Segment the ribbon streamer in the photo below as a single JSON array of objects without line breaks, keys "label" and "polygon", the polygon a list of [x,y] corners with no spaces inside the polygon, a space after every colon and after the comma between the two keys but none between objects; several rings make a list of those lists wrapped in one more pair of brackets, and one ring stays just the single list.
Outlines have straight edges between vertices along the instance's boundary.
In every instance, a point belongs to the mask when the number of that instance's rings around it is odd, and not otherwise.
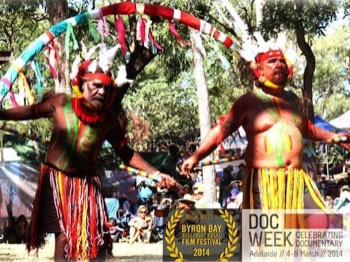
[{"label": "ribbon streamer", "polygon": [[28,83],[26,78],[22,72],[20,72],[19,75],[18,82],[19,88],[23,88],[25,91],[28,101],[30,105],[34,103],[34,97],[31,91]]},{"label": "ribbon streamer", "polygon": [[347,137],[343,136],[344,137],[338,137],[330,139],[318,141],[314,141],[313,143],[317,146],[321,145],[322,144],[331,144],[345,142],[347,141]]},{"label": "ribbon streamer", "polygon": [[90,32],[97,43],[100,39],[97,30],[92,26],[91,19],[98,19],[102,16],[119,15],[144,14],[148,16],[156,16],[164,18],[168,20],[173,20],[186,26],[193,28],[211,36],[239,55],[241,52],[241,44],[232,40],[232,39],[217,29],[212,25],[188,13],[165,6],[148,4],[146,3],[141,5],[131,2],[123,2],[121,3],[113,4],[97,9],[69,18],[54,25],[48,31],[43,34],[27,47],[27,49],[11,64],[10,68],[0,80],[0,94],[6,95],[12,88],[13,83],[17,80],[18,74],[28,62],[32,60],[37,54],[55,38],[66,32],[73,37],[73,46],[76,46],[76,42],[72,33],[71,27],[81,24],[86,23],[88,24]]},{"label": "ribbon streamer", "polygon": [[121,50],[124,55],[124,57],[127,53],[126,41],[125,32],[125,26],[122,18],[120,15],[116,15],[118,16],[115,16],[115,26],[118,36],[118,41],[121,47]]},{"label": "ribbon streamer", "polygon": [[159,181],[162,179],[157,175],[153,174],[150,174],[144,171],[121,164],[117,166],[118,169],[123,170],[131,174],[135,175],[139,175],[153,180],[158,182]]},{"label": "ribbon streamer", "polygon": [[230,162],[237,160],[240,160],[240,158],[235,156],[234,157],[218,158],[220,159],[205,161],[200,161],[198,164],[199,167],[214,165]]},{"label": "ribbon streamer", "polygon": [[5,126],[7,125],[0,125],[0,130],[1,130],[17,135],[17,136],[27,138],[32,140],[35,141],[39,142],[45,145],[48,145],[49,143],[50,142],[46,140],[39,136],[33,135],[29,135],[23,132],[19,132],[19,131],[13,128],[7,127]]}]

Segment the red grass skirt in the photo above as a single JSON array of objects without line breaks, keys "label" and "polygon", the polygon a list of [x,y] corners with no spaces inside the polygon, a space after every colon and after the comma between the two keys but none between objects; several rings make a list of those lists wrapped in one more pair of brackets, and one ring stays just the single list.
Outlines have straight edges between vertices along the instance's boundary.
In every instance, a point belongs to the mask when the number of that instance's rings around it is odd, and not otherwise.
[{"label": "red grass skirt", "polygon": [[49,166],[42,165],[33,210],[27,246],[28,251],[42,247],[45,243],[45,235],[48,231],[42,230],[40,222],[41,210],[49,207],[39,205],[41,202],[42,193],[44,176],[49,176],[50,185],[52,192],[54,204],[57,214],[60,230],[65,234],[67,241],[65,247],[66,258],[70,260],[81,260],[95,258],[97,257],[100,247],[109,247],[109,252],[111,255],[111,247],[109,229],[109,225],[107,221],[107,216],[104,199],[102,193],[102,185],[98,173],[87,175],[89,176],[77,177],[69,176]]}]

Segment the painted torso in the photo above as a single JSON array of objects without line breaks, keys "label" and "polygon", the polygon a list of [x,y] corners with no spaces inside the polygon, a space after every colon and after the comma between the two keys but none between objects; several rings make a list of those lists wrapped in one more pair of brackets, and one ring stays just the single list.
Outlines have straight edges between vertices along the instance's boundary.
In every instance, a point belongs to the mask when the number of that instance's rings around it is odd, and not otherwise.
[{"label": "painted torso", "polygon": [[111,114],[107,114],[106,119],[100,123],[93,125],[89,125],[79,120],[71,106],[71,100],[68,96],[66,102],[63,106],[56,106],[56,110],[53,119],[54,126],[48,150],[47,151],[45,162],[53,165],[63,172],[70,174],[82,175],[83,173],[89,174],[95,172],[97,168],[97,157],[103,143],[106,139],[108,134],[112,128],[116,128],[116,125],[112,124],[114,120],[111,119]]},{"label": "painted torso", "polygon": [[248,105],[249,109],[244,122],[243,127],[246,131],[248,142],[248,146],[245,152],[245,160],[248,166],[259,168],[297,167],[301,166],[301,157],[303,149],[303,144],[301,131],[301,119],[296,96],[288,92],[284,92],[282,96],[278,98],[263,93],[260,89],[255,89],[250,96],[251,103]]}]

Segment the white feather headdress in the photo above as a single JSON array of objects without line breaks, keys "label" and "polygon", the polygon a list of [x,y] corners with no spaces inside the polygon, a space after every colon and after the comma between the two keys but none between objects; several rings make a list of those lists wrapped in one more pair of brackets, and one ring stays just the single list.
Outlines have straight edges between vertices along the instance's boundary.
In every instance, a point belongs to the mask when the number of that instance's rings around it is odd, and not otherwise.
[{"label": "white feather headdress", "polygon": [[[114,82],[119,87],[127,83],[131,84],[133,81],[126,78],[127,74],[125,65],[119,61],[115,60],[117,53],[120,48],[119,44],[113,47],[109,48],[105,43],[101,43],[97,45],[92,47],[91,49],[87,50],[86,46],[82,42],[82,51],[80,56],[77,56],[72,65],[70,77],[72,81],[73,86],[79,86],[80,82],[81,74],[81,67],[83,63],[81,57],[82,56],[85,61],[92,61],[89,63],[86,71],[91,73],[95,73],[99,67],[105,73],[111,75]],[[118,73],[116,78],[112,70],[113,65],[117,63],[120,64]]]}]

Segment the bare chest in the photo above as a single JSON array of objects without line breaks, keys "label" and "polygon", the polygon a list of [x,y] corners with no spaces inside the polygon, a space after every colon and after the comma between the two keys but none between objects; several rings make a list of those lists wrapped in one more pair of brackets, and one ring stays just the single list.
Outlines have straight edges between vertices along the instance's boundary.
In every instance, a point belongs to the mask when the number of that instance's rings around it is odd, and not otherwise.
[{"label": "bare chest", "polygon": [[301,113],[297,103],[287,97],[279,98],[267,96],[256,96],[255,103],[251,109],[248,115],[248,123],[249,127],[254,133],[258,133],[265,132],[271,129],[276,125],[281,126],[286,126],[287,128],[300,129],[302,121],[301,117]]},{"label": "bare chest", "polygon": [[61,143],[61,146],[69,147],[72,151],[88,153],[94,152],[99,149],[106,138],[108,130],[106,128],[104,123],[100,123],[95,125],[90,125],[83,122],[75,115],[73,111],[69,111],[67,112],[63,112],[55,119],[53,136],[54,136],[57,143]]}]

